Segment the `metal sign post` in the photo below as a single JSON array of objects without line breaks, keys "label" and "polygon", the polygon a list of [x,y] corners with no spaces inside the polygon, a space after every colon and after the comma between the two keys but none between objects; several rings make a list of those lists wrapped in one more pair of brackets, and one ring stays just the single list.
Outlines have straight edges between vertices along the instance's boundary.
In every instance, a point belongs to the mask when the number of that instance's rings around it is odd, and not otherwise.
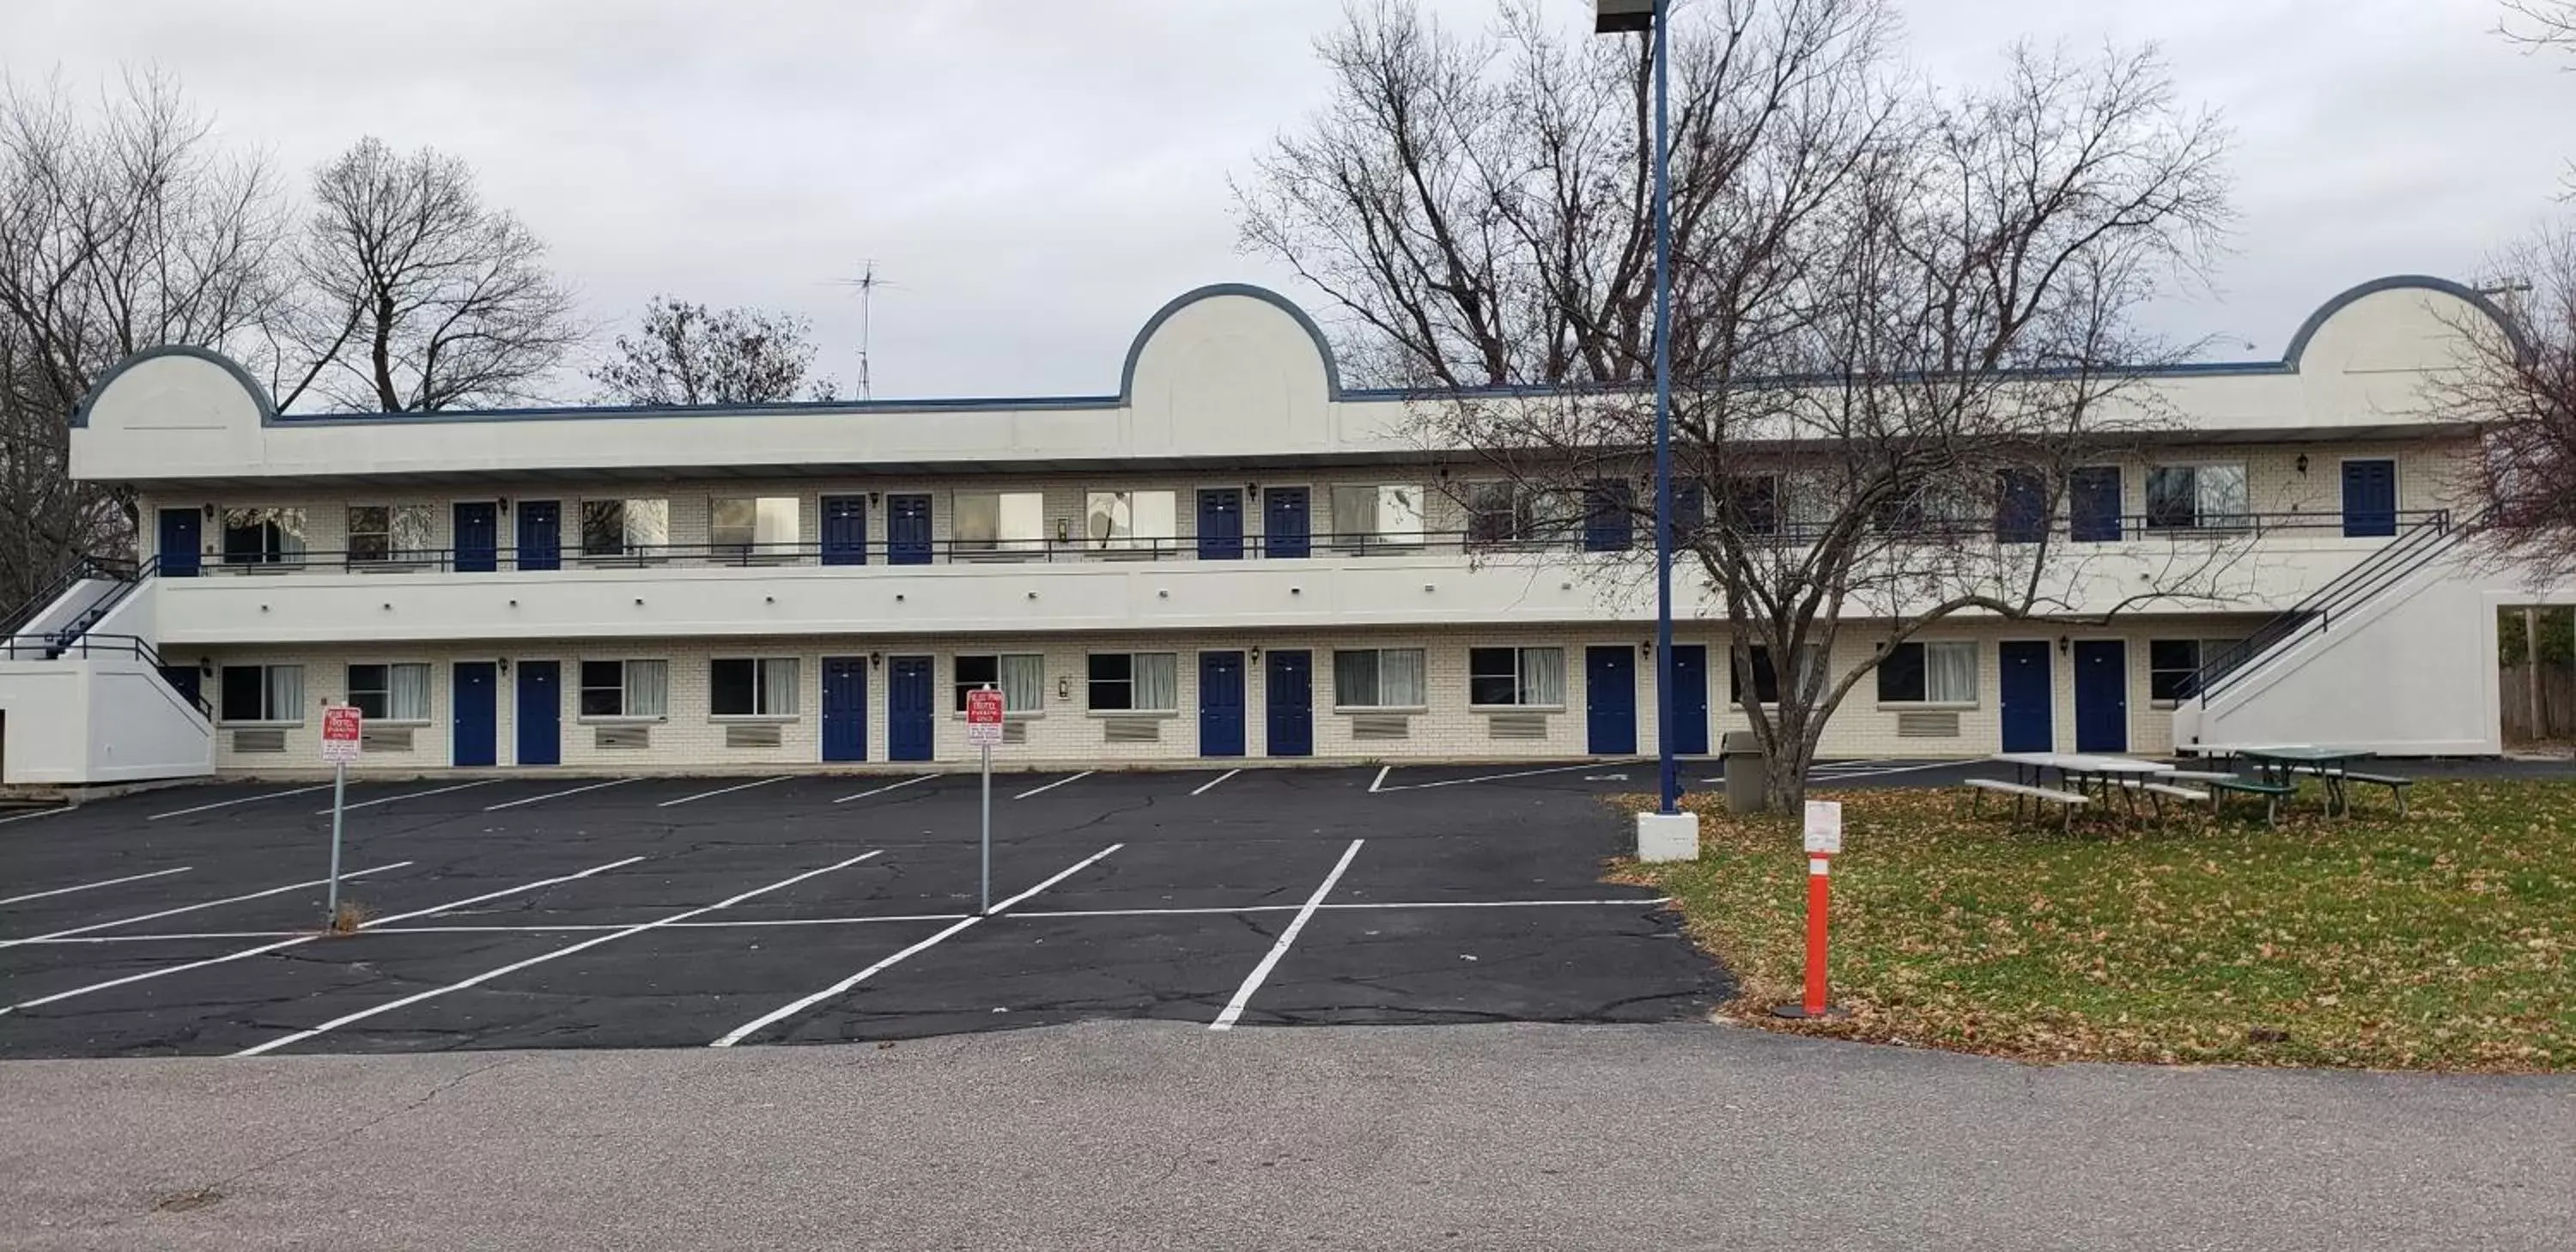
[{"label": "metal sign post", "polygon": [[1005,706],[1002,692],[989,685],[967,692],[966,719],[968,742],[979,747],[981,762],[981,883],[978,915],[989,915],[991,911],[991,789],[992,749],[1002,740]]},{"label": "metal sign post", "polygon": [[357,759],[361,752],[363,716],[356,707],[344,705],[325,707],[322,722],[321,758],[334,765],[334,776],[330,856],[325,929],[336,928],[339,914],[338,904],[347,764]]}]

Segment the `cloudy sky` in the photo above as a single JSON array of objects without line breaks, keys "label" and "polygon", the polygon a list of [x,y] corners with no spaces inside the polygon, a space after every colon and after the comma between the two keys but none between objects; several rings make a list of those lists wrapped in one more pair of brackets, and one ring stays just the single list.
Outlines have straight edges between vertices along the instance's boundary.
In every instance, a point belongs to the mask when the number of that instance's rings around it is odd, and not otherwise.
[{"label": "cloudy sky", "polygon": [[[143,64],[174,71],[231,142],[261,151],[296,178],[364,133],[461,154],[479,170],[487,197],[531,222],[600,323],[625,321],[654,292],[796,310],[811,316],[845,392],[854,378],[859,305],[844,286],[869,258],[892,285],[875,298],[875,395],[1097,393],[1112,390],[1126,342],[1168,296],[1213,280],[1269,283],[1323,312],[1320,299],[1270,263],[1237,252],[1227,182],[1271,136],[1316,108],[1325,85],[1310,44],[1341,17],[1341,0],[449,0],[429,5],[282,0],[12,0],[0,8],[0,69],[21,82],[59,71],[80,85]],[[2212,293],[2155,312],[2171,334],[2224,336],[2235,355],[2277,354],[2305,312],[2345,285],[2395,271],[2483,277],[2483,256],[2546,218],[2576,140],[2576,78],[2495,38],[2496,0],[1903,0],[1912,55],[1939,81],[1987,76],[2008,39],[2157,41],[2173,62],[2184,96],[2218,108],[2237,133],[2238,227]],[[1493,0],[1424,0],[1452,22],[1481,26]],[[1582,21],[1590,0],[1541,0]]]}]

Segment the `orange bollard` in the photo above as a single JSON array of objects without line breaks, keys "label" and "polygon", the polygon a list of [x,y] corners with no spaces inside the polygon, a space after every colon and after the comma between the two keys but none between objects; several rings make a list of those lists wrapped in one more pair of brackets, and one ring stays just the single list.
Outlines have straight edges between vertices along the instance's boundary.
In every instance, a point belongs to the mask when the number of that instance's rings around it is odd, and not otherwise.
[{"label": "orange bollard", "polygon": [[1808,818],[1807,861],[1806,947],[1802,1002],[1773,1007],[1772,1016],[1790,1019],[1819,1018],[1840,1015],[1830,1004],[1828,992],[1828,968],[1831,859],[1840,846],[1841,824],[1839,804],[1832,802],[1810,802]]}]

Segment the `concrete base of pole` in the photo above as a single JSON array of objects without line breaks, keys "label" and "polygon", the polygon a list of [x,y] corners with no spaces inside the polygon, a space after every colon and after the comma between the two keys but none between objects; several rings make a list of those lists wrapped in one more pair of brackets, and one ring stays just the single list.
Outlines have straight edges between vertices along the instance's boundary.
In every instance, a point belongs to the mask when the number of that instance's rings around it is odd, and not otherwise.
[{"label": "concrete base of pole", "polygon": [[1636,815],[1638,858],[1646,862],[1694,861],[1699,853],[1699,819],[1696,813],[1686,812],[1671,814],[1643,812]]}]

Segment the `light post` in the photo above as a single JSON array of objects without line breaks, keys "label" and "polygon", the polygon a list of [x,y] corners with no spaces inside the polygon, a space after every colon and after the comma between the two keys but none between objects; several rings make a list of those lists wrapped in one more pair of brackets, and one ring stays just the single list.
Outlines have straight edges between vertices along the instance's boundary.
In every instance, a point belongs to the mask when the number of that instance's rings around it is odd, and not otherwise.
[{"label": "light post", "polygon": [[1697,816],[1679,812],[1680,783],[1673,748],[1672,548],[1673,544],[1670,431],[1671,277],[1668,87],[1669,0],[1596,0],[1596,33],[1646,33],[1650,37],[1654,100],[1655,323],[1654,328],[1655,412],[1654,416],[1655,538],[1657,621],[1654,661],[1658,770],[1658,811],[1638,816],[1639,855],[1642,860],[1694,859],[1697,854]]}]

